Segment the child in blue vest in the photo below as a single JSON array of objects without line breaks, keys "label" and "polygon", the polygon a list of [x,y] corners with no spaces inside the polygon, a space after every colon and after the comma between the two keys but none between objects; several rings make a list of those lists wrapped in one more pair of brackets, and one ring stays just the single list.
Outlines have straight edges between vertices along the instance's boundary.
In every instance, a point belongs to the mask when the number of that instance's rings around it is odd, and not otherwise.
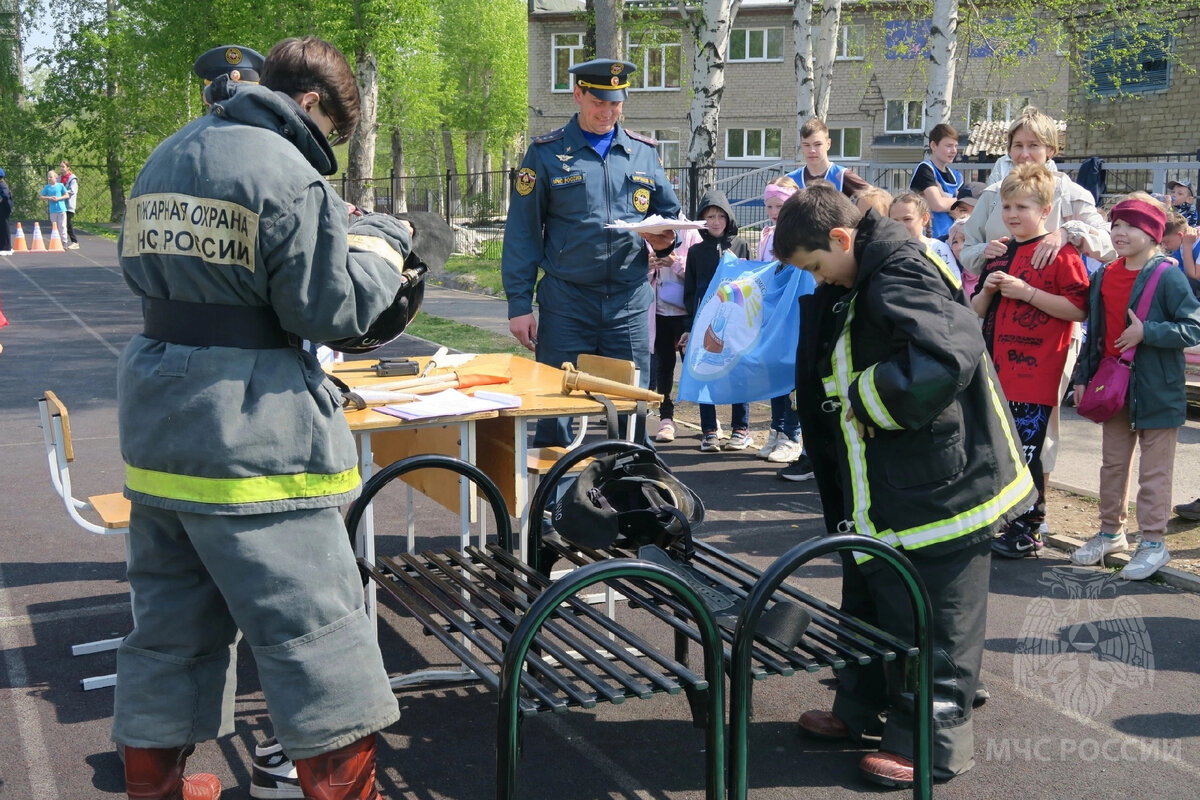
[{"label": "child in blue vest", "polygon": [[931,213],[932,238],[945,240],[954,219],[949,213],[963,184],[963,175],[950,167],[958,152],[958,132],[951,126],[942,122],[932,129],[929,138],[930,157],[918,164],[910,181],[909,189],[925,198]]},{"label": "child in blue vest", "polygon": [[870,187],[866,181],[851,170],[831,162],[827,156],[832,143],[828,128],[822,120],[814,117],[806,121],[800,130],[800,148],[806,163],[787,175],[803,190],[811,181],[819,179],[827,180],[848,197],[852,198],[859,192]]}]

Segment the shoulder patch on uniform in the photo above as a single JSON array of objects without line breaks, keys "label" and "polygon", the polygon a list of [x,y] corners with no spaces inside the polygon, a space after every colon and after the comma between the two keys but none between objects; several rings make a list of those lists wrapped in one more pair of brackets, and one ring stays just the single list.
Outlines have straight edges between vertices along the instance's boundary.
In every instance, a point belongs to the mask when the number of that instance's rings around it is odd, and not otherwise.
[{"label": "shoulder patch on uniform", "polygon": [[544,144],[556,141],[562,139],[565,134],[565,127],[563,127],[542,135],[534,137],[532,140],[534,144]]},{"label": "shoulder patch on uniform", "polygon": [[649,145],[652,147],[657,147],[658,142],[655,138],[626,128],[626,134],[632,139]]}]

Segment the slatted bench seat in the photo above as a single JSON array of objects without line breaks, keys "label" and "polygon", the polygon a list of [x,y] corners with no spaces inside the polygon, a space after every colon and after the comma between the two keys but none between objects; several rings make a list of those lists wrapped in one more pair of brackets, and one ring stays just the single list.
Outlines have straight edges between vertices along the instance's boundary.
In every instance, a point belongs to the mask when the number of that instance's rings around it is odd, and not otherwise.
[{"label": "slatted bench seat", "polygon": [[[542,517],[553,482],[571,470],[573,461],[638,447],[626,442],[604,442],[579,448],[557,463],[531,499],[531,563],[526,565],[515,555],[504,501],[483,474],[469,464],[442,456],[418,456],[389,466],[373,477],[346,519],[352,537],[364,507],[385,484],[407,471],[435,466],[452,470],[474,481],[492,507],[499,543],[377,557],[375,564],[361,564],[365,574],[462,662],[464,670],[501,695],[497,733],[497,798],[515,798],[518,731],[522,718],[667,693],[687,695],[696,724],[706,729],[706,798],[745,797],[746,743],[752,681],[882,659],[916,658],[925,681],[917,696],[929,699],[933,672],[918,650],[791,586],[782,585],[783,574],[765,597],[760,596],[764,578],[775,581],[773,570],[761,572],[700,541],[691,563],[713,581],[744,600],[745,608],[737,625],[720,627],[695,590],[677,572],[618,550],[594,551],[568,544],[556,535],[542,536]],[[754,634],[765,606],[782,598],[801,604],[813,618],[798,646],[787,650]],[[803,549],[892,549],[845,535],[803,544],[787,554],[788,574],[811,557]],[[617,620],[577,596],[582,588],[607,583],[629,602]],[[730,717],[730,737],[725,726],[725,674],[740,700]],[[928,773],[928,726],[914,759]],[[572,570],[555,582],[546,577],[551,559]],[[687,654],[698,645],[705,658],[703,668],[691,667]],[[914,784],[914,797],[929,797],[929,779]],[[925,617],[918,614],[918,631],[926,630]]]}]

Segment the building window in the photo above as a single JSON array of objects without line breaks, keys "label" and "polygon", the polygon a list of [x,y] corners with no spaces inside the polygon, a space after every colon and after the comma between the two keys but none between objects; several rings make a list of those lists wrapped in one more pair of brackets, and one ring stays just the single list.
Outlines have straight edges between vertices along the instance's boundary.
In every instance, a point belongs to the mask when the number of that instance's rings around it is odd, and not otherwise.
[{"label": "building window", "polygon": [[767,129],[728,129],[726,135],[726,159],[743,159],[782,158],[782,129],[774,128]]},{"label": "building window", "polygon": [[579,33],[552,34],[552,91],[571,91],[573,87],[572,77],[568,70],[577,63],[583,63],[583,34]]},{"label": "building window", "polygon": [[664,168],[669,169],[678,168],[680,164],[680,132],[676,129],[656,129],[653,134],[658,143],[657,149]]},{"label": "building window", "polygon": [[923,101],[917,100],[887,100],[885,115],[885,133],[919,133],[924,131],[924,116]]},{"label": "building window", "polygon": [[1090,90],[1092,96],[1134,95],[1167,90],[1170,86],[1170,54],[1173,48],[1173,36],[1167,32],[1142,25],[1133,30],[1119,31],[1103,37],[1089,50],[1088,58],[1090,75],[1093,84]]},{"label": "building window", "polygon": [[862,158],[862,150],[861,146],[862,136],[861,128],[829,129],[831,144],[828,153],[829,158],[839,160],[857,160]]},{"label": "building window", "polygon": [[782,61],[784,32],[783,28],[737,28],[731,31],[729,47],[729,61]]},{"label": "building window", "polygon": [[677,90],[681,87],[682,64],[682,48],[678,42],[646,45],[628,42],[627,59],[637,66],[637,71],[630,76],[630,90]]},{"label": "building window", "polygon": [[864,25],[843,25],[839,27],[836,60],[863,60],[866,50],[866,34]]},{"label": "building window", "polygon": [[1029,97],[1017,98],[976,98],[969,100],[967,112],[967,129],[982,121],[999,122],[1009,122],[1025,107],[1029,105]]}]

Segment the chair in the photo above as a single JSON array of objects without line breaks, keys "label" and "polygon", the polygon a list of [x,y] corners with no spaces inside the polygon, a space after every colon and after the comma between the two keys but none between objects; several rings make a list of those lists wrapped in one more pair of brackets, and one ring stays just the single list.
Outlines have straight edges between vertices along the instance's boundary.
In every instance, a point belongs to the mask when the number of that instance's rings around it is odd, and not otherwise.
[{"label": "chair", "polygon": [[[73,497],[69,464],[75,461],[67,408],[52,391],[46,391],[38,401],[41,424],[53,488],[62,500],[69,516],[78,525],[88,532],[99,535],[123,535],[128,533],[130,510],[130,503],[120,492],[91,496],[85,501]],[[72,646],[72,656],[77,656],[114,650],[120,645],[123,637],[119,637]],[[115,685],[116,675],[107,675],[86,678],[81,681],[82,690],[86,691]],[[100,520],[99,525],[81,515],[82,510],[91,510]]]}]

